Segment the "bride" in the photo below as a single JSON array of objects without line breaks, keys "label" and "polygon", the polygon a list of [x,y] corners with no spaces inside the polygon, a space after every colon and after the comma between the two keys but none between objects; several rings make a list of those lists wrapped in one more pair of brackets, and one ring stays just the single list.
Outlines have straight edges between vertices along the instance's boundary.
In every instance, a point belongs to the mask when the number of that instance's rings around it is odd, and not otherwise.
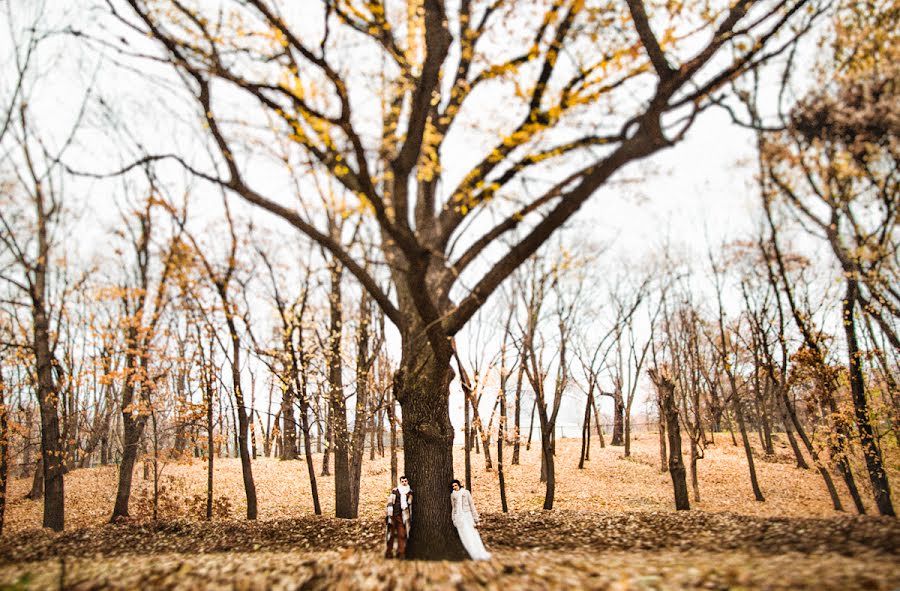
[{"label": "bride", "polygon": [[451,497],[452,513],[452,519],[464,547],[473,560],[487,560],[491,558],[491,554],[486,549],[476,528],[479,521],[479,516],[470,492],[461,486],[460,480],[453,480]]}]

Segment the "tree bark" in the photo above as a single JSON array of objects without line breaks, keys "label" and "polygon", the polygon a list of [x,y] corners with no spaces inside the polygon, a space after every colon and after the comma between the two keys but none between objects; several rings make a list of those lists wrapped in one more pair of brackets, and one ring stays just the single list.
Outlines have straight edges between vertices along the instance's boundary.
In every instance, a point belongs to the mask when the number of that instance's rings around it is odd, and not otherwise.
[{"label": "tree bark", "polygon": [[588,390],[582,429],[582,442],[578,469],[583,469],[585,461],[588,459],[589,453],[590,427],[592,408],[592,401],[593,397],[592,392],[592,385]]},{"label": "tree bark", "polygon": [[620,387],[617,385],[615,392],[611,394],[614,402],[614,420],[611,446],[624,446],[624,403]]},{"label": "tree bark", "polygon": [[[36,279],[32,301],[33,341],[36,367],[37,391],[41,420],[41,448],[43,463],[44,494],[43,527],[50,528],[56,531],[62,531],[64,527],[64,488],[65,454],[60,435],[58,410],[59,394],[53,372],[54,361],[50,345],[50,333],[49,322],[44,303],[45,283],[45,262],[37,262],[39,270],[35,272]],[[40,222],[39,240],[46,241],[46,227]],[[40,249],[46,257],[47,248]]]},{"label": "tree bark", "polygon": [[30,492],[25,497],[30,500],[38,500],[43,498],[44,490],[43,484],[44,480],[43,459],[39,458],[35,466],[35,469],[32,480],[32,484]]},{"label": "tree bark", "polygon": [[497,450],[497,456],[498,478],[501,500],[501,508],[503,513],[508,513],[508,508],[505,483],[505,477],[503,459],[503,449],[506,441],[505,435],[507,420],[506,397],[505,391],[506,381],[502,379],[499,393],[500,399],[500,419],[498,427]]},{"label": "tree bark", "polygon": [[[790,418],[782,400],[781,397],[776,395],[776,403],[780,411],[782,422],[784,426],[785,432],[796,459],[798,469],[808,469],[809,467],[796,440]],[[781,386],[774,384],[773,388],[777,390]]]},{"label": "tree bark", "polygon": [[449,415],[449,390],[452,374],[450,363],[452,352],[448,341],[441,350],[435,351],[436,342],[425,345],[416,339],[407,337],[404,341],[400,369],[395,376],[397,397],[402,409],[405,472],[414,491],[413,525],[411,529],[407,557],[414,559],[438,559],[461,560],[467,557],[451,520],[449,486],[453,476],[452,449],[454,434]]},{"label": "tree bark", "polygon": [[[8,409],[6,397],[6,388],[4,378],[0,369],[0,535],[2,535],[5,521],[5,517],[7,502],[7,487],[9,472],[9,445],[10,439]],[[0,359],[0,367],[2,367],[2,359]]]},{"label": "tree bark", "polygon": [[214,473],[214,433],[213,408],[214,390],[212,386],[213,377],[211,367],[202,369],[206,374],[205,386],[207,433],[207,486],[206,509],[206,518],[208,521],[212,520],[213,514],[213,495]]},{"label": "tree bark", "polygon": [[[122,414],[123,426],[123,440],[122,459],[119,469],[119,475],[116,498],[111,521],[129,517],[129,504],[134,468],[139,450],[140,442],[147,416],[142,414],[132,415],[131,410],[123,410]],[[123,404],[123,409],[127,409],[130,404]],[[134,390],[126,387],[123,391]]]},{"label": "tree bark", "polygon": [[659,437],[660,464],[660,472],[667,472],[669,468],[668,465],[667,454],[665,418],[662,398],[658,396],[657,402],[659,415],[658,435]]},{"label": "tree bark", "polygon": [[843,322],[847,340],[849,377],[856,421],[865,460],[877,507],[881,515],[895,516],[895,512],[892,504],[888,479],[883,463],[881,451],[877,444],[868,409],[863,372],[860,361],[861,357],[856,333],[855,308],[858,286],[856,280],[851,278],[847,283],[847,292],[843,304]]},{"label": "tree bark", "polygon": [[230,309],[230,305],[227,296],[227,285],[221,284],[218,287],[221,300],[225,309],[226,321],[231,339],[232,349],[231,371],[232,383],[234,391],[237,420],[237,444],[242,470],[242,477],[247,505],[247,519],[256,520],[258,512],[257,498],[248,443],[248,431],[250,427],[247,410],[244,403],[244,397],[240,372],[240,340],[234,320],[234,311]]},{"label": "tree bark", "polygon": [[778,390],[781,396],[784,409],[787,413],[797,433],[811,457],[825,484],[835,510],[838,511],[843,511],[842,503],[836,489],[830,474],[825,466],[821,461],[819,455],[800,422],[795,410],[788,397],[787,388],[784,384],[778,384]]},{"label": "tree bark", "polygon": [[690,510],[690,504],[686,478],[686,473],[681,450],[681,439],[678,412],[675,402],[675,384],[669,379],[651,369],[651,378],[657,387],[664,418],[665,418],[669,449],[668,466],[673,485],[676,510]]},{"label": "tree bark", "polygon": [[520,461],[521,427],[521,396],[524,370],[524,366],[521,362],[517,374],[517,379],[514,403],[514,423],[513,446],[513,452],[511,460],[511,465],[519,465]]},{"label": "tree bark", "polygon": [[732,391],[732,401],[733,409],[739,428],[747,461],[751,484],[754,495],[756,501],[764,502],[765,499],[759,486],[753,456],[752,449],[747,432],[741,403],[737,388],[733,377],[729,373],[729,379]]},{"label": "tree bark", "polygon": [[360,314],[357,338],[356,389],[355,419],[350,448],[350,463],[349,472],[351,497],[350,502],[350,517],[355,519],[358,515],[359,505],[359,491],[361,483],[361,475],[365,444],[366,428],[369,422],[369,343],[370,335],[369,324],[370,320],[368,298],[364,293],[360,305]]},{"label": "tree bark", "polygon": [[283,460],[293,460],[297,458],[296,437],[296,423],[294,413],[294,388],[283,388],[282,398],[281,413],[283,420],[281,454],[280,458]]}]

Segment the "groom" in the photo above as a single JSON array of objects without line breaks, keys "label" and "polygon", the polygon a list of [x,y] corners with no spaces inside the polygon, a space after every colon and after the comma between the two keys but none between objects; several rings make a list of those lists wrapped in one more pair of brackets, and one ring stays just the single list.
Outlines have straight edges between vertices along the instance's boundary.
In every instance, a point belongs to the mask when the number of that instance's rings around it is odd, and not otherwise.
[{"label": "groom", "polygon": [[407,538],[411,525],[411,514],[413,499],[413,492],[405,475],[400,477],[398,486],[391,491],[386,508],[387,544],[385,556],[390,559],[394,553],[394,548],[396,543],[396,556],[400,559],[405,559]]}]

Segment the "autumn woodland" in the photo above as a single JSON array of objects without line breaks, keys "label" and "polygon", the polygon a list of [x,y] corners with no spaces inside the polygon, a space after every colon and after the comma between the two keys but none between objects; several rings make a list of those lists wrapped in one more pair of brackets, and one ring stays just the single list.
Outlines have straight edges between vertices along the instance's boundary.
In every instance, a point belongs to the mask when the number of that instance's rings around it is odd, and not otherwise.
[{"label": "autumn woodland", "polygon": [[[900,231],[900,7],[886,0],[0,0],[0,587],[7,589],[433,589],[895,589],[900,587]],[[411,522],[405,559],[385,558],[386,506],[402,474],[412,483]],[[449,495],[455,478],[473,495],[490,560],[471,561]]]}]

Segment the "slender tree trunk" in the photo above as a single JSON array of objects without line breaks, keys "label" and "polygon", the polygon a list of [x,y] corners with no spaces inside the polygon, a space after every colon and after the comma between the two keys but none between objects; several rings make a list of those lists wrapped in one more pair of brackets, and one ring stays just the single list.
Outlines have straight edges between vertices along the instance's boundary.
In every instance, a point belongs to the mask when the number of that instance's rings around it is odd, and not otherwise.
[{"label": "slender tree trunk", "polygon": [[595,423],[599,441],[601,449],[604,449],[606,446],[605,438],[603,432],[603,427],[602,420],[598,404],[597,397],[594,397],[594,401],[593,406]]},{"label": "slender tree trunk", "polygon": [[590,425],[590,419],[592,411],[592,392],[588,391],[582,428],[582,441],[580,457],[578,469],[583,469],[589,453]]},{"label": "slender tree trunk", "polygon": [[19,473],[21,477],[26,478],[29,474],[33,475],[29,470],[34,461],[32,456],[33,452],[33,418],[34,414],[31,407],[27,409],[20,404],[20,409],[25,415],[24,444],[24,451]]},{"label": "slender tree trunk", "polygon": [[757,501],[763,502],[765,500],[758,483],[753,456],[752,449],[747,432],[740,400],[734,379],[729,373],[729,379],[732,391],[732,397],[733,409],[739,428],[747,460],[751,483],[755,499]]},{"label": "slender tree trunk", "polygon": [[328,341],[329,397],[331,437],[333,444],[335,488],[335,516],[339,518],[355,518],[352,506],[352,493],[350,457],[350,443],[347,420],[347,415],[342,376],[343,372],[342,346],[343,316],[341,282],[344,267],[333,260],[330,266],[330,294],[329,301],[330,321]]},{"label": "slender tree trunk", "polygon": [[842,503],[836,489],[830,474],[825,466],[822,462],[816,450],[800,422],[795,410],[788,397],[786,385],[780,384],[779,389],[782,399],[783,406],[789,417],[797,433],[811,457],[819,472],[823,479],[832,502],[833,506],[836,511],[843,511]]},{"label": "slender tree trunk", "polygon": [[369,402],[369,370],[368,366],[369,348],[369,304],[365,294],[360,304],[360,314],[357,343],[356,392],[355,419],[350,448],[350,465],[349,469],[350,485],[350,517],[355,519],[358,515],[359,505],[359,493],[364,452],[366,429],[370,418],[368,414]]},{"label": "slender tree trunk", "polygon": [[[787,410],[784,406],[784,402],[780,396],[776,403],[779,408],[783,425],[785,429],[785,433],[788,439],[796,459],[798,469],[808,469],[809,467],[796,440],[792,426],[792,423]],[[776,390],[782,386],[775,384],[774,387]]]},{"label": "slender tree trunk", "polygon": [[153,520],[157,522],[159,511],[159,480],[158,457],[159,452],[158,425],[155,411],[151,410],[152,435],[153,451],[152,463],[153,475]]},{"label": "slender tree trunk", "polygon": [[659,440],[660,462],[660,472],[663,473],[669,471],[667,456],[666,433],[664,409],[662,403],[662,399],[658,397],[658,405],[659,419],[658,432]]},{"label": "slender tree trunk", "polygon": [[327,476],[331,475],[330,464],[330,458],[333,447],[333,435],[330,404],[326,401],[324,410],[325,414],[325,420],[324,447],[322,467],[320,472],[320,476]]},{"label": "slender tree trunk", "polygon": [[[247,505],[247,519],[256,520],[258,511],[256,492],[248,443],[249,420],[245,405],[240,373],[240,340],[234,320],[233,312],[229,310],[226,314],[226,320],[231,338],[232,348],[231,376],[235,397],[235,402],[237,418],[237,446],[242,468],[242,476]],[[227,311],[229,307],[224,288],[220,286],[220,296]]]},{"label": "slender tree trunk", "polygon": [[123,425],[123,440],[122,459],[119,469],[119,475],[116,498],[111,521],[129,517],[129,504],[134,468],[136,462],[142,434],[147,417],[143,415],[132,416],[131,411],[123,411],[122,415]]},{"label": "slender tree trunk", "polygon": [[673,485],[676,510],[690,510],[690,505],[686,477],[681,448],[681,439],[678,412],[675,402],[675,386],[669,379],[652,371],[651,377],[657,387],[661,405],[665,419],[669,451],[668,466]]},{"label": "slender tree trunk", "polygon": [[212,376],[211,368],[203,370],[206,372],[206,403],[207,435],[207,486],[206,509],[206,519],[211,522],[213,515],[213,504],[214,450],[214,418],[213,408],[214,390],[212,384],[213,376]]},{"label": "slender tree trunk", "polygon": [[293,460],[297,458],[296,437],[296,423],[294,413],[294,389],[289,387],[283,389],[281,409],[281,413],[283,420],[281,455],[281,460]]},{"label": "slender tree trunk", "polygon": [[310,429],[308,414],[308,405],[304,404],[301,410],[301,429],[304,440],[305,456],[311,488],[311,494],[314,506],[314,512],[317,516],[322,514],[318,493],[315,469],[312,455]]},{"label": "slender tree trunk", "polygon": [[468,490],[472,491],[471,480],[471,439],[470,400],[464,391],[464,462],[465,486]]},{"label": "slender tree trunk", "polygon": [[847,293],[843,303],[843,322],[847,339],[849,376],[857,426],[865,460],[877,507],[881,515],[895,516],[887,474],[883,464],[882,455],[877,443],[869,415],[861,359],[856,332],[855,307],[858,287],[855,279],[849,279],[847,283]]},{"label": "slender tree trunk", "polygon": [[375,402],[372,400],[368,414],[370,418],[368,425],[369,443],[369,458],[370,462],[375,461],[376,449],[376,435],[380,430],[380,420],[381,413],[375,411]]},{"label": "slender tree trunk", "polygon": [[[122,390],[121,412],[123,439],[123,444],[116,499],[111,517],[111,521],[129,517],[129,505],[134,468],[144,430],[148,417],[146,412],[135,408],[135,394],[139,395],[143,404],[149,406],[147,393],[149,386],[145,379],[149,374],[149,360],[146,352],[147,344],[141,340],[136,328],[129,326],[126,339],[131,347],[139,348],[141,352],[137,354],[126,354],[125,367],[130,369],[135,373],[129,376]],[[138,383],[135,383],[135,376],[141,376],[145,378]]]},{"label": "slender tree trunk", "polygon": [[[7,502],[7,494],[9,470],[9,444],[10,440],[8,411],[5,382],[1,370],[0,373],[0,535],[2,535],[5,521],[5,517]],[[2,359],[0,359],[0,367],[2,367]]]},{"label": "slender tree trunk", "polygon": [[626,408],[624,419],[624,456],[629,458],[630,454],[631,432],[631,425],[630,408]]},{"label": "slender tree trunk", "polygon": [[611,444],[613,446],[624,446],[624,404],[620,388],[617,387],[613,395],[614,407],[614,420]]},{"label": "slender tree trunk", "polygon": [[513,449],[513,453],[511,461],[511,465],[519,465],[520,461],[521,425],[521,395],[524,370],[524,365],[520,364],[517,379],[514,403],[514,426]]},{"label": "slender tree trunk", "polygon": [[[475,420],[474,423],[474,430],[476,434],[480,436],[482,450],[484,455],[485,471],[493,471],[493,464],[490,451],[490,429],[493,419],[493,414],[487,426],[485,426],[481,419],[478,411],[477,404],[473,402],[472,407]],[[478,439],[476,439],[476,453],[478,453]]]},{"label": "slender tree trunk", "polygon": [[397,424],[396,417],[396,394],[395,389],[398,385],[396,379],[388,394],[388,400],[386,405],[390,435],[390,455],[391,477],[389,486],[393,487],[398,481],[399,475],[397,450],[398,450]]},{"label": "slender tree trunk", "polygon": [[36,272],[38,285],[34,288],[32,312],[33,328],[33,339],[36,367],[37,391],[41,420],[41,445],[44,487],[43,527],[50,528],[56,531],[62,531],[64,527],[64,487],[65,455],[60,435],[58,410],[59,396],[55,379],[53,375],[53,357],[50,346],[50,334],[49,323],[44,304],[44,263],[38,263],[40,270]]},{"label": "slender tree trunk", "polygon": [[545,411],[542,407],[539,411],[541,433],[542,455],[542,478],[546,483],[545,494],[545,498],[543,506],[543,510],[552,510],[555,498],[555,465],[552,439],[553,429],[547,416]]},{"label": "slender tree trunk", "polygon": [[499,393],[500,401],[500,419],[498,427],[497,450],[497,457],[498,477],[501,500],[501,508],[503,513],[508,513],[508,509],[505,482],[505,478],[503,458],[503,450],[506,439],[505,434],[507,422],[506,393],[505,395],[505,379],[502,379]]},{"label": "slender tree trunk", "polygon": [[[385,408],[382,407],[378,414],[377,434],[377,438],[376,442],[378,447],[378,453],[383,459],[385,455],[385,449],[384,440],[386,432],[385,426],[386,416]],[[387,394],[384,394],[383,400],[387,400]]]},{"label": "slender tree trunk", "polygon": [[43,498],[44,490],[43,482],[44,480],[43,459],[39,458],[35,465],[35,469],[32,480],[32,484],[30,492],[26,496],[27,499],[32,500],[38,500]]},{"label": "slender tree trunk", "polygon": [[732,421],[729,416],[728,425],[728,426],[733,446],[736,447],[738,446],[733,427]]},{"label": "slender tree trunk", "polygon": [[[269,391],[267,411],[267,418],[264,430],[264,455],[267,457],[271,457],[272,447],[272,432],[271,428],[272,424],[272,417],[271,412],[273,387],[270,386]],[[260,428],[263,429],[261,418],[258,414],[258,418],[260,421]],[[277,417],[275,422],[277,426]]]},{"label": "slender tree trunk", "polygon": [[697,441],[698,434],[691,434],[690,455],[690,467],[691,485],[693,494],[694,502],[699,504],[700,498],[699,483],[697,469],[697,464],[699,457]]},{"label": "slender tree trunk", "polygon": [[531,443],[534,426],[534,422],[535,414],[537,406],[537,399],[535,399],[532,409],[531,415],[529,432],[527,441],[526,446],[526,451],[530,450]]},{"label": "slender tree trunk", "polygon": [[866,510],[860,493],[855,481],[848,455],[850,451],[849,447],[850,435],[848,427],[844,423],[844,419],[838,415],[838,409],[832,394],[827,393],[825,403],[831,407],[832,423],[836,432],[836,442],[832,446],[833,458],[838,471],[844,481],[858,514],[865,514]]}]

